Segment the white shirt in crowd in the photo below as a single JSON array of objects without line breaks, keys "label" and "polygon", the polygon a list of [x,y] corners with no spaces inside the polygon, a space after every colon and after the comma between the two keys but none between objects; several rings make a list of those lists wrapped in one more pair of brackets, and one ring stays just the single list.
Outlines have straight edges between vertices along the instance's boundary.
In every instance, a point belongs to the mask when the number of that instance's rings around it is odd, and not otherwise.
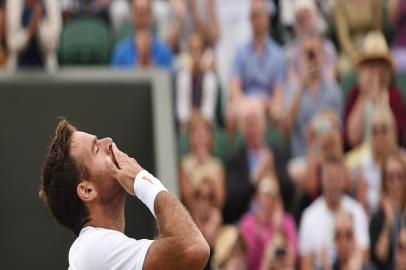
[{"label": "white shirt in crowd", "polygon": [[381,189],[381,169],[379,165],[373,160],[372,155],[367,155],[364,159],[361,164],[362,176],[361,181],[365,181],[366,187],[366,191],[367,207],[369,214],[373,214],[377,212],[379,208]]},{"label": "white shirt in crowd", "polygon": [[[335,257],[334,238],[334,231],[335,217],[333,212],[328,208],[324,197],[322,196],[312,203],[304,212],[300,226],[299,241],[299,251],[301,256],[313,255],[314,269],[321,269],[322,263],[322,252],[323,248],[326,250],[330,260],[330,262],[334,262]],[[361,250],[367,250],[369,246],[368,223],[366,214],[362,207],[358,202],[346,195],[344,195],[341,202],[341,207],[353,217],[354,223],[354,236],[358,245]]]},{"label": "white shirt in crowd", "polygon": [[148,250],[153,241],[151,240],[136,240],[128,237],[120,232],[103,228],[91,227],[89,226],[82,229],[78,237],[71,246],[69,253],[69,270],[138,270],[142,270],[145,257]]},{"label": "white shirt in crowd", "polygon": [[[192,74],[190,70],[181,70],[177,76],[177,83],[176,87],[177,95],[177,107],[176,109],[177,117],[182,124],[187,124],[190,118],[192,110]],[[204,74],[203,78],[202,87],[202,95],[201,106],[200,111],[207,121],[213,122],[215,113],[217,98],[217,90],[218,88],[216,76],[213,72],[208,71]]]}]

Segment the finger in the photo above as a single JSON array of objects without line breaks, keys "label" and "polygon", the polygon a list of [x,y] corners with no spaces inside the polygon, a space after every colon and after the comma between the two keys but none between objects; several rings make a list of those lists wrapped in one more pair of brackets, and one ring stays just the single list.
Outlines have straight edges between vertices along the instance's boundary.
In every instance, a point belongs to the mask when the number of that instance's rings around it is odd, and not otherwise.
[{"label": "finger", "polygon": [[117,162],[119,163],[119,165],[124,162],[126,158],[125,153],[124,153],[118,149],[115,143],[113,143],[112,146],[112,150]]},{"label": "finger", "polygon": [[118,178],[117,177],[119,173],[119,170],[113,162],[111,158],[108,155],[105,160],[106,166],[111,174],[114,178]]}]

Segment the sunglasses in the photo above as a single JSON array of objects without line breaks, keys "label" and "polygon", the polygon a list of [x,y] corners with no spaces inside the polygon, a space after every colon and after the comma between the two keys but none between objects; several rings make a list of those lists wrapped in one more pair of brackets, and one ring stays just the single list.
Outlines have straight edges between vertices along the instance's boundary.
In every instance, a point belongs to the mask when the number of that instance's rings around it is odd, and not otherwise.
[{"label": "sunglasses", "polygon": [[335,233],[335,238],[336,240],[343,239],[349,240],[353,239],[353,232],[350,230],[337,230]]},{"label": "sunglasses", "polygon": [[381,134],[386,135],[388,133],[389,129],[387,126],[382,125],[380,126],[374,126],[372,127],[372,131],[373,135],[376,135]]},{"label": "sunglasses", "polygon": [[402,243],[400,241],[398,244],[398,250],[401,251],[406,251],[406,243]]},{"label": "sunglasses", "polygon": [[394,171],[390,172],[387,172],[387,179],[393,180],[394,179],[398,179],[402,180],[405,179],[405,175],[406,176],[403,172],[399,171]]}]

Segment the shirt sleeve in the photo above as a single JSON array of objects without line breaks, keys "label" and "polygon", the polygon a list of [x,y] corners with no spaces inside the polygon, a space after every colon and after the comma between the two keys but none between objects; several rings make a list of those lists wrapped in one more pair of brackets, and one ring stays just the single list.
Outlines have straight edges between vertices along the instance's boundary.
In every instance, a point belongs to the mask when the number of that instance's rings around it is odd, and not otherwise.
[{"label": "shirt sleeve", "polygon": [[236,52],[233,63],[234,63],[232,70],[232,78],[242,78],[243,76],[243,48],[239,48]]},{"label": "shirt sleeve", "polygon": [[274,86],[282,86],[285,81],[286,68],[286,64],[284,58],[283,51],[281,51],[278,56],[279,61],[278,59],[277,63],[278,63],[276,70],[276,74],[275,77]]}]

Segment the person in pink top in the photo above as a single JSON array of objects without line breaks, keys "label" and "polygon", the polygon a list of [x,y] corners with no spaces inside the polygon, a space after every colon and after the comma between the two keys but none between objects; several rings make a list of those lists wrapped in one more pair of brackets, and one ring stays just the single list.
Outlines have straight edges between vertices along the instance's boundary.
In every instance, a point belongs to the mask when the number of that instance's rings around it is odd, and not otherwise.
[{"label": "person in pink top", "polygon": [[292,264],[294,264],[296,256],[297,236],[296,226],[293,217],[289,214],[284,212],[283,203],[280,194],[277,180],[275,176],[271,175],[262,179],[258,186],[256,194],[256,198],[250,211],[248,212],[241,218],[240,229],[247,246],[247,262],[249,270],[259,270],[261,265],[262,258],[268,242],[274,231],[283,231],[287,236],[288,242],[287,255]]}]

